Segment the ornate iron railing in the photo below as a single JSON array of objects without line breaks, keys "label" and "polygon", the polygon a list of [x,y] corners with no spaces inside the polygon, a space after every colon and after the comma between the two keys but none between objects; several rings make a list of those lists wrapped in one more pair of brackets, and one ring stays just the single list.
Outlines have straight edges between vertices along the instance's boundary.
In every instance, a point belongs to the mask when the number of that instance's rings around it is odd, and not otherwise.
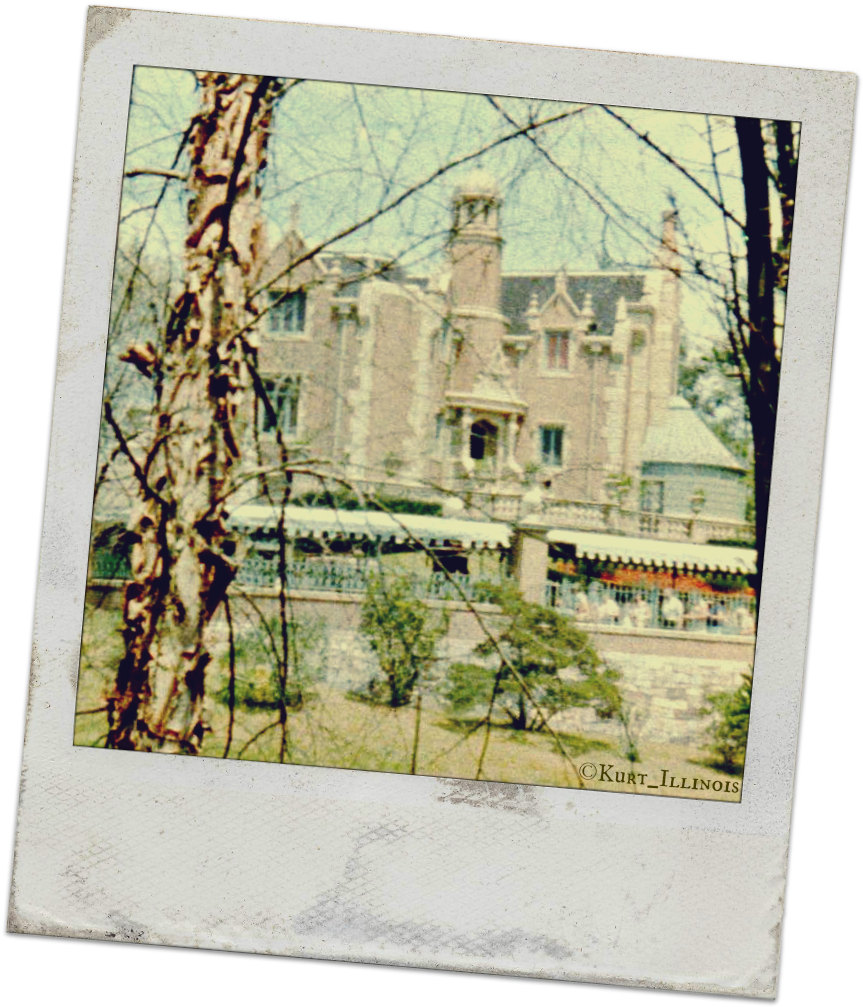
[{"label": "ornate iron railing", "polygon": [[[285,575],[286,587],[292,591],[319,591],[343,594],[364,594],[372,576],[381,572],[375,561],[350,558],[332,558],[316,557],[289,561],[286,565]],[[475,581],[467,574],[431,572],[424,574],[414,574],[407,577],[412,583],[417,597],[429,600],[469,600],[473,602],[486,600],[487,591],[477,585],[488,582],[488,576]],[[245,557],[236,576],[236,582],[240,587],[274,589],[279,586],[278,554],[274,551],[260,551],[253,548]],[[89,577],[94,580],[131,580],[131,570],[128,557],[119,551],[97,550],[93,556]]]},{"label": "ornate iron railing", "polygon": [[571,613],[576,621],[586,624],[624,628],[697,632],[741,636],[753,636],[755,632],[755,597],[741,593],[711,593],[694,590],[685,591],[611,584],[596,580],[585,586],[564,582],[550,582],[546,584],[546,605]]},{"label": "ornate iron railing", "polygon": [[[322,591],[361,594],[365,592],[371,578],[381,573],[375,561],[350,558],[316,558],[293,560],[285,564],[285,582],[287,589],[293,591]],[[465,574],[432,572],[424,575],[406,575],[412,583],[417,597],[429,600],[456,600],[484,601],[485,590]],[[277,588],[280,582],[278,556],[275,552],[263,552],[255,550],[249,553],[242,564],[236,578],[237,584],[245,587]]]}]

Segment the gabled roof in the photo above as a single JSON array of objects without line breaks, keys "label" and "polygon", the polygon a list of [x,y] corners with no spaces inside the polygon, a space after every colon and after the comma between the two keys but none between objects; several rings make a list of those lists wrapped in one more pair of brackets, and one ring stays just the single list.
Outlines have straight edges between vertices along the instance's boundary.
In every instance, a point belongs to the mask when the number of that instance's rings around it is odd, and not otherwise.
[{"label": "gabled roof", "polygon": [[[591,294],[597,335],[609,335],[613,331],[617,306],[621,297],[632,303],[639,301],[643,298],[645,273],[603,273],[569,274],[566,279],[567,294],[579,309],[583,309],[587,293]],[[511,333],[518,334],[528,332],[526,316],[532,298],[535,294],[540,307],[547,302],[555,292],[555,273],[526,273],[522,274],[504,274],[502,278],[502,313],[510,319]]]},{"label": "gabled roof", "polygon": [[269,283],[284,280],[280,285],[295,288],[300,284],[308,280],[310,271],[316,274],[320,272],[320,265],[313,260],[308,260],[297,267],[295,271],[288,272],[293,262],[306,252],[306,244],[297,230],[293,229],[285,233],[281,239],[267,252],[258,279],[259,283]]},{"label": "gabled roof", "polygon": [[746,471],[745,467],[735,455],[727,449],[692,408],[686,400],[679,396],[671,398],[664,420],[649,427],[644,441],[642,457],[643,462],[699,465],[717,467],[739,471]]}]

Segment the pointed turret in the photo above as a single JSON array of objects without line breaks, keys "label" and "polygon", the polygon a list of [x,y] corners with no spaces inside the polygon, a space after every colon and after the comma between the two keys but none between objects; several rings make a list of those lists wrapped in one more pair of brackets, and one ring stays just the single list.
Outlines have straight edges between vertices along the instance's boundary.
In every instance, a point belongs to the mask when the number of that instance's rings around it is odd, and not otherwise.
[{"label": "pointed turret", "polygon": [[662,235],[645,288],[645,300],[654,307],[654,335],[651,356],[650,395],[650,423],[662,422],[670,398],[677,393],[680,341],[680,261],[677,232],[678,212],[672,209],[664,212],[662,220]]}]

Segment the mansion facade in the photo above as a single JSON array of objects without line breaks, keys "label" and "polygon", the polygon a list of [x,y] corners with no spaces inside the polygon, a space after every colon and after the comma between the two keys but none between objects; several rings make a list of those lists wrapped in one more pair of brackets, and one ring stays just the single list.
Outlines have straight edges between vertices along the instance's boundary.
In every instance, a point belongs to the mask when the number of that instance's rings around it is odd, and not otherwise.
[{"label": "mansion facade", "polygon": [[[488,503],[481,512],[506,518],[524,515],[523,500],[578,527],[580,517],[615,509],[639,516],[641,534],[657,533],[660,517],[715,522],[701,541],[745,538],[746,469],[676,392],[680,349],[680,284],[674,213],[665,214],[662,241],[652,268],[634,271],[505,273],[502,262],[501,197],[493,178],[476,171],[455,191],[446,267],[431,276],[411,277],[376,255],[323,252],[290,269],[307,251],[296,225],[271,252],[262,277],[272,303],[256,334],[259,371],[276,414],[258,416],[259,444],[275,460],[275,425],[284,443],[327,463],[363,490],[440,502],[457,499]],[[299,479],[293,492],[318,488]]]}]

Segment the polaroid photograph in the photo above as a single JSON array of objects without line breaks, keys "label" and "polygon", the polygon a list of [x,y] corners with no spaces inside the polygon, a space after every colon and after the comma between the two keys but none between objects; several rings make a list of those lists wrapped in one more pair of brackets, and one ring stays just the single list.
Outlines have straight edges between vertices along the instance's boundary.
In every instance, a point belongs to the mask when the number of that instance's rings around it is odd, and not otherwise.
[{"label": "polaroid photograph", "polygon": [[[854,95],[854,75],[678,59],[91,7],[89,15],[52,442],[10,930],[772,997],[783,889]],[[285,878],[262,877],[257,868],[273,845],[289,851]],[[501,877],[532,894],[514,905]]]}]

